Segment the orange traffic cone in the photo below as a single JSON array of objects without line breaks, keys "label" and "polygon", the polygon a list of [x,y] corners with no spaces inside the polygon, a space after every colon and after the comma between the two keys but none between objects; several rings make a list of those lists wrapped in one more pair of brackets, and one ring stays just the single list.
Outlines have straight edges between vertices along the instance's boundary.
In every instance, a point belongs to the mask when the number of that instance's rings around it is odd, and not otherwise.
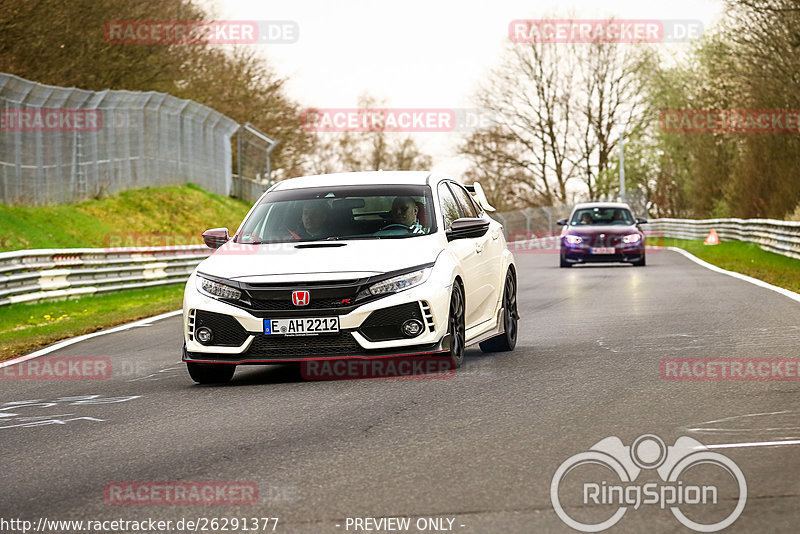
[{"label": "orange traffic cone", "polygon": [[716,230],[712,229],[704,241],[704,245],[717,245],[720,243],[720,239]]}]

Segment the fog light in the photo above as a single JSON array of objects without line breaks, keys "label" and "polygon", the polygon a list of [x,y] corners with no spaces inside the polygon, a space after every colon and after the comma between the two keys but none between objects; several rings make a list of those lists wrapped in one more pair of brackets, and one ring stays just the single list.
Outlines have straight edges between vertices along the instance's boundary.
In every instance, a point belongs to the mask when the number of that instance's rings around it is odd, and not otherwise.
[{"label": "fog light", "polygon": [[414,337],[418,335],[422,332],[423,326],[421,322],[415,319],[411,319],[403,322],[402,328],[403,334],[407,337]]},{"label": "fog light", "polygon": [[206,327],[202,327],[196,330],[195,336],[198,341],[202,344],[209,344],[213,337],[212,331]]}]

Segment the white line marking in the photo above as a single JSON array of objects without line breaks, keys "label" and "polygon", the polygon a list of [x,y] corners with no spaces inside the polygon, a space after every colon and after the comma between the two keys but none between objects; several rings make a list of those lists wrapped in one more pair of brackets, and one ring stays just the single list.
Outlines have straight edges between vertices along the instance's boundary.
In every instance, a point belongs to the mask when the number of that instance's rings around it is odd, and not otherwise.
[{"label": "white line marking", "polygon": [[670,246],[665,248],[683,255],[694,262],[713,271],[731,276],[738,279],[751,283],[760,287],[774,291],[794,300],[800,303],[800,294],[794,292],[787,289],[776,286],[755,278],[739,273],[726,270],[711,264],[698,258],[690,253],[680,248]]},{"label": "white line marking", "polygon": [[84,340],[103,335],[143,326],[149,326],[152,322],[182,314],[182,310],[177,310],[169,312],[122,325],[105,330],[88,334],[65,340],[50,346],[26,355],[13,359],[0,362],[0,369],[48,354],[52,352]]},{"label": "white line marking", "polygon": [[800,445],[800,440],[784,440],[780,441],[752,442],[705,445],[701,447],[696,447],[694,448],[700,450],[705,449],[728,448],[750,447],[769,446],[794,445]]}]

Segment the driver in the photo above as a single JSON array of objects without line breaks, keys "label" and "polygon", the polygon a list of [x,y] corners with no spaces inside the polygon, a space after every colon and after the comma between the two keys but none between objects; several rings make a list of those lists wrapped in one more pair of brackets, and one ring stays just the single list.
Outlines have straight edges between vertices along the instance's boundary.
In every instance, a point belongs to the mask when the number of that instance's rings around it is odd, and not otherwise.
[{"label": "driver", "polygon": [[304,203],[301,217],[302,227],[296,232],[289,230],[290,235],[296,239],[324,239],[330,236],[326,225],[329,218],[330,210],[328,203],[324,200],[313,200]]},{"label": "driver", "polygon": [[413,198],[409,196],[397,196],[393,202],[391,212],[391,223],[386,228],[392,225],[402,225],[407,227],[411,233],[425,233],[423,228],[417,219],[419,209]]}]

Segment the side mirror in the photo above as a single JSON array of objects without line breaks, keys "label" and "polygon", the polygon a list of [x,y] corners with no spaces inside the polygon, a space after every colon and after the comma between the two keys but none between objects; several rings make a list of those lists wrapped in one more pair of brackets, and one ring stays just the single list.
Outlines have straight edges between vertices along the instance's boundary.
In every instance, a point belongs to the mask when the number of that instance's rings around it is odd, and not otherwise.
[{"label": "side mirror", "polygon": [[566,218],[562,218],[557,221],[556,224],[560,226],[564,226],[567,225],[567,220]]},{"label": "side mirror", "polygon": [[636,218],[636,223],[637,225],[646,224],[648,223],[647,219],[639,217]]},{"label": "side mirror", "polygon": [[227,228],[215,228],[204,231],[202,235],[204,243],[210,248],[217,249],[226,243],[230,238]]},{"label": "side mirror", "polygon": [[461,218],[453,221],[451,228],[446,231],[446,236],[448,241],[459,239],[481,237],[487,233],[490,223],[482,218]]}]

